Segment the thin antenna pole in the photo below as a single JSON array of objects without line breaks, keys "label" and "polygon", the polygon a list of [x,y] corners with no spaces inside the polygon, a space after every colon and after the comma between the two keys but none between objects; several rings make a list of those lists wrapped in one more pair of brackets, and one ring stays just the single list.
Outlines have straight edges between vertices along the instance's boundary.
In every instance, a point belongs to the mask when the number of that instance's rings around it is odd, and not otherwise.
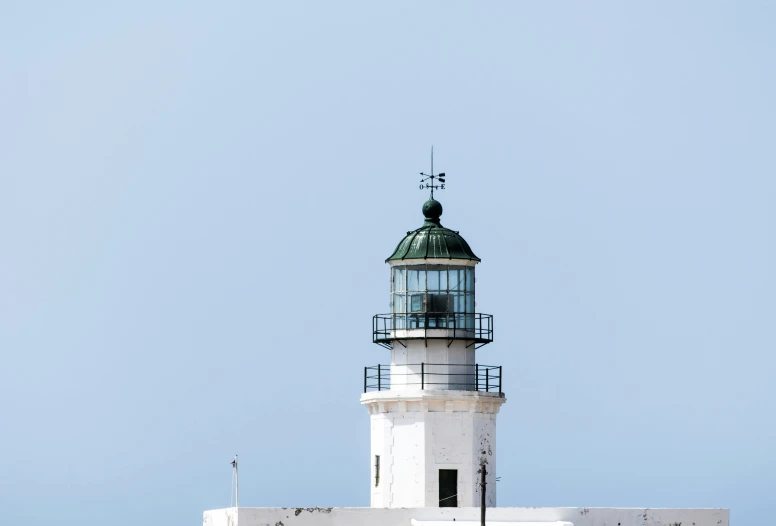
[{"label": "thin antenna pole", "polygon": [[433,146],[432,144],[431,151],[431,184],[432,182],[431,191],[431,198],[433,201],[433,193],[434,189],[433,187],[434,179],[433,158]]},{"label": "thin antenna pole", "polygon": [[235,468],[236,486],[235,507],[239,509],[239,478],[238,461],[238,457],[239,456],[235,455]]}]

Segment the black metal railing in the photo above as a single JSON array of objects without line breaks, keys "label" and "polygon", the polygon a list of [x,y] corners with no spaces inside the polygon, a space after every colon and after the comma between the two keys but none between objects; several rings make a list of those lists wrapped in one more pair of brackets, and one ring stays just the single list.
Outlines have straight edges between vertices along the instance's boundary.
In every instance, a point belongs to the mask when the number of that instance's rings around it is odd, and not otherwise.
[{"label": "black metal railing", "polygon": [[364,392],[391,390],[392,379],[396,378],[396,387],[412,386],[423,390],[430,389],[460,390],[492,392],[502,393],[502,366],[493,366],[477,364],[449,364],[421,363],[420,364],[378,365],[364,368]]},{"label": "black metal railing", "polygon": [[373,342],[389,348],[392,340],[423,339],[443,339],[452,340],[459,339],[471,341],[470,345],[481,346],[493,341],[493,315],[478,313],[453,313],[422,313],[378,314],[373,317]]}]

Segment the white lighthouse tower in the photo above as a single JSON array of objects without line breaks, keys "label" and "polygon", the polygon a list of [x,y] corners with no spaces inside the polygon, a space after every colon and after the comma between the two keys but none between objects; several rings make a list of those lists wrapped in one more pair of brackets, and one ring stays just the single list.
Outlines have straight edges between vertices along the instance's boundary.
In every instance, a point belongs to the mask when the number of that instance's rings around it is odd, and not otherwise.
[{"label": "white lighthouse tower", "polygon": [[477,349],[493,340],[493,316],[475,312],[475,267],[480,261],[460,234],[441,225],[442,206],[433,197],[423,205],[424,225],[409,232],[386,261],[391,267],[391,313],[373,316],[373,342],[390,350],[390,363],[364,368],[364,391],[361,400],[371,414],[371,506],[386,508],[453,507],[475,507],[481,504],[481,468],[486,465],[486,506],[496,506],[496,415],[504,401],[501,366],[479,364]]}]

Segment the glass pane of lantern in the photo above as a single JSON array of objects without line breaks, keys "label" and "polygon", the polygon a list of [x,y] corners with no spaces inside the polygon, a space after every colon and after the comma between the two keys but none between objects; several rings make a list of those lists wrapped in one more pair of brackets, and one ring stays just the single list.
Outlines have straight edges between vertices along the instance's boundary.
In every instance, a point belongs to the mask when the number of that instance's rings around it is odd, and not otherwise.
[{"label": "glass pane of lantern", "polygon": [[449,286],[450,290],[459,290],[460,282],[459,276],[459,272],[457,268],[451,267],[449,271]]},{"label": "glass pane of lantern", "polygon": [[461,267],[457,269],[456,279],[457,277],[456,284],[456,290],[463,291],[465,290],[465,269]]},{"label": "glass pane of lantern", "polygon": [[440,276],[439,278],[440,272],[437,270],[433,270],[429,269],[427,274],[428,278],[428,283],[427,288],[431,291],[436,291],[440,289],[439,284],[440,286]]},{"label": "glass pane of lantern", "polygon": [[469,313],[473,313],[474,311],[474,295],[472,294],[466,294],[466,312]]},{"label": "glass pane of lantern", "polygon": [[450,296],[451,312],[463,312],[463,302],[461,301],[463,297],[461,294],[455,293],[451,293]]},{"label": "glass pane of lantern", "polygon": [[442,267],[439,274],[440,274],[440,290],[444,291],[448,289],[448,271],[447,267]]},{"label": "glass pane of lantern", "polygon": [[413,294],[410,298],[410,312],[423,312],[423,304],[424,294]]},{"label": "glass pane of lantern", "polygon": [[418,275],[418,270],[407,270],[407,276],[408,286],[407,290],[415,290],[415,291],[419,290]]},{"label": "glass pane of lantern", "polygon": [[402,294],[393,294],[393,313],[401,313],[405,312],[405,303],[406,295]]},{"label": "glass pane of lantern", "polygon": [[398,292],[405,290],[404,276],[405,272],[403,268],[398,267],[394,267],[393,271],[393,290]]},{"label": "glass pane of lantern", "polygon": [[474,267],[467,267],[465,273],[466,271],[466,292],[474,292]]}]

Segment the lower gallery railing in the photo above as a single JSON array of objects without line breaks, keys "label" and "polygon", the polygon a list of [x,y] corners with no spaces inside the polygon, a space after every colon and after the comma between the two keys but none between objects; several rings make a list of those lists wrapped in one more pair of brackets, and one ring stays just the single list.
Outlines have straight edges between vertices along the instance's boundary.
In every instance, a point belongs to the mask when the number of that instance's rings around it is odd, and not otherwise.
[{"label": "lower gallery railing", "polygon": [[492,392],[502,393],[502,366],[495,366],[476,364],[452,364],[421,363],[417,364],[381,365],[364,367],[364,392],[390,390],[393,382],[394,387],[411,387],[423,390],[443,389]]}]

